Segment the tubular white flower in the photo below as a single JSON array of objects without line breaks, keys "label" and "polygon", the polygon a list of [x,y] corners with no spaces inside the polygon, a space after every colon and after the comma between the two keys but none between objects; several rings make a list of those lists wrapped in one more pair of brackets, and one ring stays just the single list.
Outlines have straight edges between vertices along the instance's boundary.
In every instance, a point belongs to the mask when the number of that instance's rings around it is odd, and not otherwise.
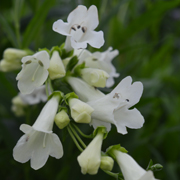
[{"label": "tubular white flower", "polygon": [[79,55],[79,64],[85,62],[85,63],[87,67],[101,69],[105,71],[109,74],[109,78],[108,78],[106,83],[106,87],[112,87],[110,86],[114,85],[114,77],[119,77],[119,73],[116,73],[116,68],[113,66],[112,61],[119,53],[118,50],[113,50],[112,52],[112,47],[109,47],[106,51],[101,53],[102,52],[96,52],[92,53],[87,50],[76,50],[75,53],[77,55]]},{"label": "tubular white flower", "polygon": [[91,115],[94,110],[92,107],[87,104],[83,102],[78,99],[74,98],[72,98],[69,100],[69,104],[71,111],[71,115],[74,120],[78,123],[90,123],[91,119]]},{"label": "tubular white flower", "polygon": [[28,94],[32,93],[34,89],[42,85],[46,80],[48,76],[48,70],[47,70],[49,67],[49,54],[45,51],[41,51],[31,56],[27,56],[22,58],[22,60],[23,66],[22,64],[22,69],[19,73],[16,78],[17,81],[18,79],[18,87],[21,93],[24,94]]},{"label": "tubular white flower", "polygon": [[92,124],[95,129],[98,126],[105,126],[109,132],[111,127],[111,123],[115,125],[116,125],[118,133],[125,134],[127,133],[126,127],[132,128],[135,129],[143,127],[144,119],[140,112],[135,108],[131,110],[127,109],[138,103],[143,91],[143,86],[141,82],[136,82],[131,85],[133,79],[129,76],[122,80],[112,92],[101,98],[87,102],[94,110],[92,114]]},{"label": "tubular white flower", "polygon": [[70,84],[74,91],[82,101],[86,102],[91,100],[95,100],[105,96],[102,92],[95,88],[91,86],[82,80],[78,78],[70,77],[68,77],[67,80],[69,84]]},{"label": "tubular white flower", "polygon": [[153,175],[152,171],[147,171],[145,170],[137,164],[137,163],[131,156],[127,154],[117,150],[113,150],[113,154],[114,154],[117,161],[119,165],[125,179],[126,180],[156,180]]},{"label": "tubular white flower", "polygon": [[106,83],[106,81],[109,76],[105,71],[99,69],[89,68],[85,68],[81,70],[81,75],[83,80],[87,82],[89,84],[96,87],[103,87],[101,88],[105,87]]},{"label": "tubular white flower", "polygon": [[33,92],[29,94],[23,94],[19,93],[19,95],[24,103],[30,105],[32,105],[40,103],[42,100],[42,102],[46,102],[47,100],[47,96],[45,90],[45,85],[41,86],[37,88],[35,88]]},{"label": "tubular white flower", "polygon": [[31,162],[31,167],[36,170],[44,166],[49,156],[49,155],[58,159],[62,157],[63,153],[63,150],[62,145],[57,135],[52,132],[53,125],[55,116],[57,111],[60,98],[59,96],[55,95],[46,103],[46,104],[35,122],[32,127],[23,123],[20,127],[20,130],[25,133],[19,140],[13,150],[13,156],[16,161],[23,163],[27,162],[30,158]]},{"label": "tubular white flower", "polygon": [[97,9],[95,5],[90,6],[88,10],[85,6],[81,5],[80,5],[70,13],[67,19],[67,23],[66,23],[61,20],[54,22],[53,26],[53,30],[63,35],[67,36],[66,42],[65,45],[65,49],[68,51],[74,48],[74,49],[85,48],[87,47],[87,43],[89,43],[92,47],[99,48],[104,44],[104,40],[103,33],[102,31],[97,32],[93,30],[98,26],[99,22]]},{"label": "tubular white flower", "polygon": [[77,159],[79,164],[81,167],[81,172],[84,174],[88,173],[92,175],[97,174],[98,170],[100,166],[101,160],[101,149],[103,140],[103,136],[104,136],[102,132],[99,132],[95,137],[82,153],[79,155]]},{"label": "tubular white flower", "polygon": [[59,55],[58,51],[54,51],[51,58],[50,63],[50,65],[48,69],[49,73],[49,75],[52,80],[60,78],[65,76],[66,72],[62,61],[60,56]]}]

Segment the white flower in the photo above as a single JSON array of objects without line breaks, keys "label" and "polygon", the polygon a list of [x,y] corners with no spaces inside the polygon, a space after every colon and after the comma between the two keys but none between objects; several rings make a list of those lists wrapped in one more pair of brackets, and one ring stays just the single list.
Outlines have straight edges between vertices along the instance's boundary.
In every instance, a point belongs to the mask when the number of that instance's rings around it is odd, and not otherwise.
[{"label": "white flower", "polygon": [[91,119],[91,115],[94,110],[92,107],[87,104],[83,102],[78,99],[74,98],[72,98],[69,100],[69,104],[71,111],[71,115],[74,120],[78,123],[90,123]]},{"label": "white flower", "polygon": [[60,78],[65,76],[66,73],[65,68],[62,61],[58,51],[54,51],[53,53],[50,61],[50,65],[48,69],[49,73],[49,75],[52,80]]},{"label": "white flower", "polygon": [[86,48],[88,43],[92,46],[96,48],[100,48],[104,43],[103,32],[101,31],[97,32],[93,30],[98,26],[99,22],[97,9],[95,5],[90,6],[88,10],[85,6],[81,5],[80,5],[70,13],[67,19],[67,23],[66,23],[61,20],[54,22],[53,26],[53,30],[63,35],[67,36],[65,47],[67,51],[71,50],[72,48],[77,49],[82,48]]},{"label": "white flower", "polygon": [[46,104],[35,122],[32,127],[23,123],[20,127],[20,130],[25,133],[19,140],[13,150],[13,156],[15,160],[19,162],[24,163],[31,159],[31,167],[36,170],[44,166],[49,156],[49,155],[58,159],[62,157],[63,153],[63,150],[62,145],[57,135],[52,132],[53,125],[54,121],[54,118],[56,114],[60,98],[59,96],[55,95],[46,103]]},{"label": "white flower", "polygon": [[82,153],[79,155],[77,159],[79,164],[81,167],[81,172],[84,174],[88,173],[92,175],[97,173],[100,166],[101,160],[101,148],[104,134],[100,131],[98,131],[97,135],[95,137]]},{"label": "white flower", "polygon": [[82,79],[88,83],[89,85],[97,87],[103,87],[101,88],[105,87],[106,83],[106,81],[109,76],[105,71],[99,69],[89,68],[86,68],[82,69],[80,73],[81,73],[81,75]]},{"label": "white flower", "polygon": [[153,171],[146,171],[141,167],[140,167],[137,163],[131,156],[127,154],[117,150],[113,150],[113,154],[114,154],[117,161],[120,167],[122,172],[125,179],[126,180],[155,180],[154,176],[152,172]]},{"label": "white flower", "polygon": [[106,83],[106,87],[112,87],[110,86],[114,85],[114,77],[119,77],[119,73],[116,73],[116,68],[113,66],[112,61],[119,53],[118,50],[113,50],[112,52],[112,47],[109,47],[106,51],[101,53],[102,52],[96,52],[92,53],[87,50],[77,50],[75,51],[75,55],[77,55],[79,59],[79,64],[85,62],[85,63],[87,67],[101,69],[105,71],[109,74],[109,78],[108,78]]},{"label": "white flower", "polygon": [[134,129],[141,128],[144,122],[144,119],[140,112],[135,108],[129,110],[128,108],[129,108],[138,103],[143,91],[143,86],[141,82],[136,82],[131,85],[133,79],[129,76],[122,80],[112,92],[108,94],[101,98],[87,102],[94,110],[92,114],[92,124],[95,129],[98,126],[105,126],[109,132],[111,127],[111,123],[115,125],[116,125],[118,133],[125,134],[127,133],[126,127],[132,128]]},{"label": "white flower", "polygon": [[37,88],[35,88],[33,92],[29,94],[23,94],[19,93],[19,95],[24,103],[30,105],[32,105],[40,103],[41,101],[43,102],[47,101],[47,98],[45,90],[45,85],[44,85],[42,86],[41,86]]},{"label": "white flower", "polygon": [[69,84],[70,84],[74,91],[82,101],[86,102],[91,100],[95,100],[99,98],[104,97],[104,94],[102,92],[95,88],[91,86],[82,80],[78,78],[70,77],[68,77],[67,80]]},{"label": "white flower", "polygon": [[48,76],[48,71],[50,59],[49,61],[49,54],[45,51],[41,51],[31,56],[27,56],[22,58],[22,64],[23,62],[22,69],[19,73],[16,78],[17,81],[18,79],[18,87],[21,93],[24,94],[28,94],[32,93],[34,89],[42,85],[46,80]]}]

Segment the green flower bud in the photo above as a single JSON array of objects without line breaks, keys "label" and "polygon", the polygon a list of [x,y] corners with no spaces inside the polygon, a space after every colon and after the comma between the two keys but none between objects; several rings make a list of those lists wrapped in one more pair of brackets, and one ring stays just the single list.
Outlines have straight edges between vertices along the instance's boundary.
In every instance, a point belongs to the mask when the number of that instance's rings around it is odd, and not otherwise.
[{"label": "green flower bud", "polygon": [[54,51],[51,58],[50,63],[49,70],[48,68],[49,74],[49,75],[52,80],[60,78],[65,76],[66,72],[62,61],[60,55],[59,57],[59,53],[58,51]]},{"label": "green flower bud", "polygon": [[78,123],[90,123],[91,121],[91,115],[94,110],[92,107],[87,104],[83,102],[78,99],[74,98],[72,98],[69,100],[69,104],[71,111],[71,115],[74,120]]},{"label": "green flower bud", "polygon": [[107,171],[111,171],[113,167],[114,163],[114,161],[111,157],[107,156],[102,156],[101,158],[101,162],[100,167],[101,169]]},{"label": "green flower bud", "polygon": [[57,126],[61,129],[62,129],[68,125],[70,121],[69,117],[66,112],[65,110],[62,110],[56,114],[55,118],[55,122]]},{"label": "green flower bud", "polygon": [[104,71],[99,69],[89,68],[85,68],[81,70],[81,75],[83,80],[87,82],[89,84],[96,87],[102,87],[102,88],[106,86],[106,80],[107,80],[109,76],[107,72]]}]

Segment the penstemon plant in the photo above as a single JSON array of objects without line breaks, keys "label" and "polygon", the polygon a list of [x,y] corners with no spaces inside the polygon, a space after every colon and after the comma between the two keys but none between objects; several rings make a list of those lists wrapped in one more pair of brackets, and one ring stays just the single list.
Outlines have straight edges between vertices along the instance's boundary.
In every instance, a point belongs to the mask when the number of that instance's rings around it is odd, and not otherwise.
[{"label": "penstemon plant", "polygon": [[[129,155],[127,150],[119,144],[108,147],[105,153],[101,150],[103,142],[106,138],[111,130],[111,123],[116,126],[117,132],[124,135],[128,133],[127,128],[136,129],[142,128],[144,123],[144,119],[140,112],[134,107],[139,101],[142,95],[143,89],[143,85],[140,81],[132,83],[132,78],[129,76],[125,77],[109,94],[105,94],[97,88],[108,88],[114,85],[114,78],[119,76],[111,61],[119,54],[118,50],[114,50],[111,46],[104,52],[91,52],[86,49],[87,44],[99,49],[104,43],[104,36],[102,31],[97,32],[95,29],[99,24],[97,7],[93,5],[88,8],[80,4],[76,9],[71,12],[68,17],[66,22],[59,20],[53,23],[53,30],[58,33],[66,36],[66,41],[60,46],[55,46],[50,49],[41,49],[35,53],[29,50],[22,50],[10,48],[4,51],[4,58],[1,62],[1,70],[5,72],[19,69],[20,71],[17,75],[19,94],[12,99],[12,110],[17,116],[21,116],[25,115],[25,108],[30,105],[39,104],[41,101],[46,103],[32,126],[25,124],[20,125],[20,129],[24,134],[18,141],[13,150],[13,156],[16,161],[24,163],[30,160],[31,167],[36,170],[42,168],[47,162],[49,155],[58,159],[63,156],[63,146],[58,136],[53,131],[54,121],[59,129],[66,128],[69,134],[76,145],[80,152],[77,160],[83,174],[87,173],[93,175],[98,173],[99,168],[109,175],[120,180],[155,180],[153,171],[161,170],[162,166],[158,164],[153,165],[151,160],[146,170],[139,166],[135,160]],[[79,123],[84,123],[93,127],[95,131],[88,135],[84,134],[78,126]],[[65,83],[72,88],[70,93],[63,92],[58,89],[57,84],[61,81]],[[112,172],[115,160],[120,168],[120,172],[116,173]],[[82,137],[93,139],[88,145],[83,142]]]}]

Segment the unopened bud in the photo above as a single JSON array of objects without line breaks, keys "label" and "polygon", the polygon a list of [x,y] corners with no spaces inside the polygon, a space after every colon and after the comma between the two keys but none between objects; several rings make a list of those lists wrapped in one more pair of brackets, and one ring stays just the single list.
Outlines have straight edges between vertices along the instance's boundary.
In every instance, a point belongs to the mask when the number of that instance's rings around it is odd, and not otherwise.
[{"label": "unopened bud", "polygon": [[0,70],[4,72],[7,72],[20,69],[21,67],[21,63],[19,62],[14,63],[16,62],[10,62],[3,59],[3,60],[0,61]]},{"label": "unopened bud", "polygon": [[83,102],[78,99],[74,98],[73,98],[69,100],[69,104],[71,111],[71,115],[74,120],[78,123],[90,123],[91,121],[91,113],[95,110],[92,107],[87,104]]},{"label": "unopened bud", "polygon": [[85,68],[81,70],[82,79],[88,83],[89,84],[96,87],[105,87],[106,85],[106,80],[107,80],[109,76],[107,72],[104,71],[99,69],[89,68]]},{"label": "unopened bud", "polygon": [[32,52],[27,50],[23,50],[12,48],[8,48],[4,51],[3,55],[3,59],[0,63],[0,70],[6,72],[7,72],[20,69],[21,67],[21,59],[25,56],[26,56]]},{"label": "unopened bud", "polygon": [[62,110],[56,114],[55,118],[55,122],[57,126],[61,129],[62,129],[68,125],[70,121],[69,117],[66,112],[65,110]]},{"label": "unopened bud", "polygon": [[107,156],[102,156],[101,158],[101,162],[100,167],[101,169],[107,171],[111,171],[113,167],[114,163],[114,161],[111,157]]},{"label": "unopened bud", "polygon": [[48,68],[49,74],[49,75],[52,80],[60,78],[65,76],[66,72],[60,56],[59,55],[58,51],[54,51],[51,58],[50,63],[49,70]]}]

